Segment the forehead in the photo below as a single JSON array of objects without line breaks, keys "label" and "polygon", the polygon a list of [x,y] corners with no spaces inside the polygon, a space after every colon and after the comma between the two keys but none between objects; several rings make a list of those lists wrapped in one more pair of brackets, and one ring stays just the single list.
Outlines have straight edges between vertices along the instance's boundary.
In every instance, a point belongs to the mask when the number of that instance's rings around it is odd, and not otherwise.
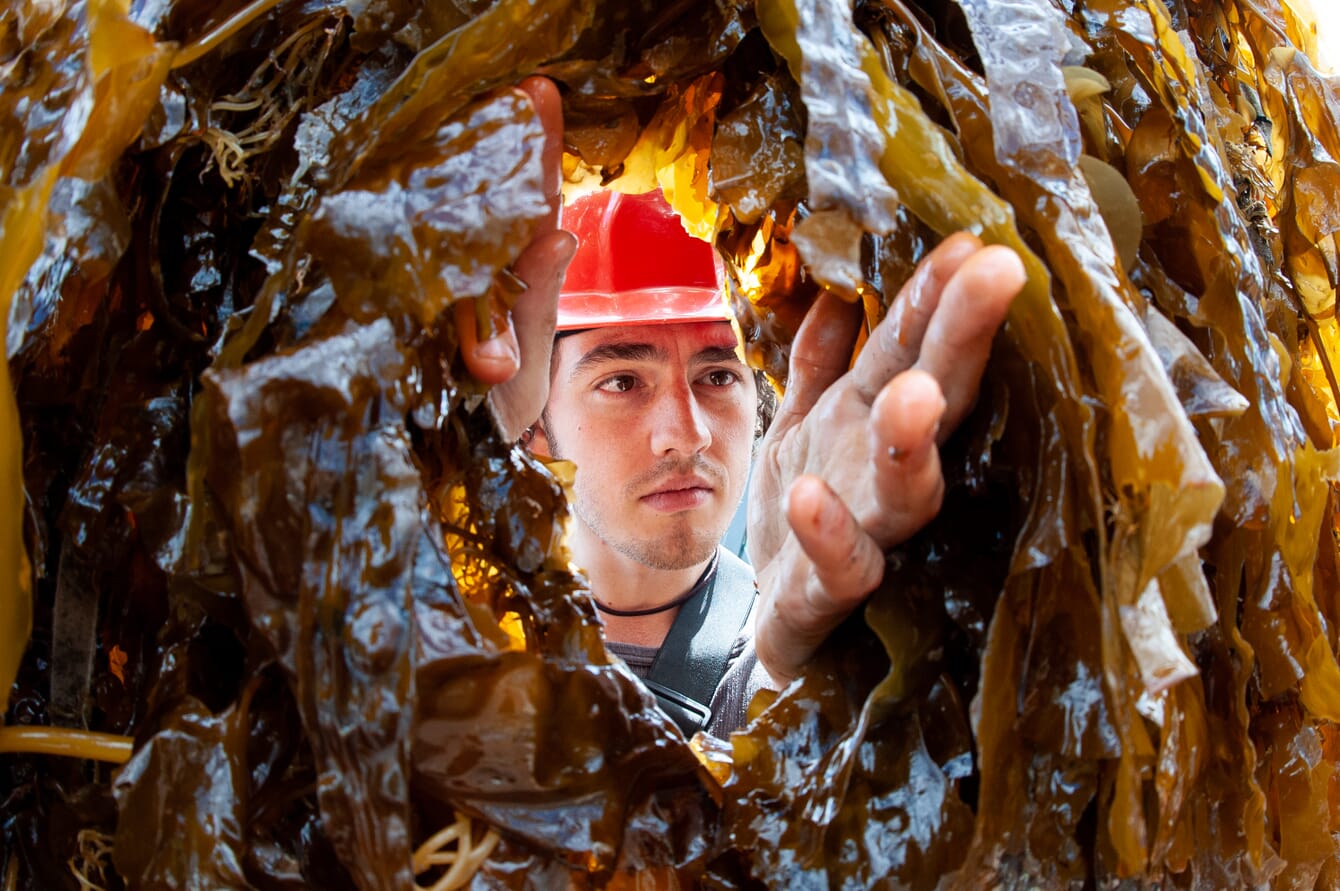
[{"label": "forehead", "polygon": [[644,359],[651,360],[693,356],[704,351],[736,350],[739,343],[734,327],[726,321],[621,326],[612,326],[581,331],[559,338],[554,348],[555,370],[572,367],[585,358],[607,354],[610,347],[646,347]]}]

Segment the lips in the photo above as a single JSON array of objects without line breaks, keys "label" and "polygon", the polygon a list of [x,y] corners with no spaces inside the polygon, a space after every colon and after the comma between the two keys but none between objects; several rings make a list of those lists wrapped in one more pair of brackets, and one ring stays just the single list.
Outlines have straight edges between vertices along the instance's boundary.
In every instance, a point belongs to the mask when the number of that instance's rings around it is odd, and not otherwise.
[{"label": "lips", "polygon": [[639,498],[642,503],[660,512],[677,512],[692,509],[703,505],[710,499],[715,489],[713,485],[701,477],[692,476],[675,478],[658,483],[654,490]]}]

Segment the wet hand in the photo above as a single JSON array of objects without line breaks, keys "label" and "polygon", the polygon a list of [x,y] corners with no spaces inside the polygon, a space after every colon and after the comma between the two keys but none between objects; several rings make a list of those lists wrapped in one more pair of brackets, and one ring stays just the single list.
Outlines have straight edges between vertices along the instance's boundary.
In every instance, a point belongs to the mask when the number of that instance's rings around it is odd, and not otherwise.
[{"label": "wet hand", "polygon": [[938,447],[974,406],[993,339],[1026,277],[1020,259],[1006,247],[984,247],[972,234],[960,233],[945,240],[923,260],[849,371],[848,361],[861,321],[861,308],[824,294],[811,309],[792,345],[789,387],[758,456],[749,506],[749,549],[762,593],[756,623],[756,647],[761,662],[779,685],[798,675],[819,644],[881,583],[885,549],[911,537],[939,512],[944,490]]},{"label": "wet hand", "polygon": [[575,236],[558,228],[561,181],[562,131],[561,100],[554,82],[542,77],[529,77],[518,86],[529,97],[546,132],[543,160],[545,173],[544,186],[551,210],[538,227],[535,236],[510,269],[527,286],[495,337],[482,341],[478,339],[472,302],[463,300],[455,305],[456,326],[461,342],[462,357],[469,372],[480,381],[493,386],[487,398],[497,424],[505,439],[514,440],[539,417],[548,395],[549,365],[555,326],[557,301],[564,274],[576,250]]}]

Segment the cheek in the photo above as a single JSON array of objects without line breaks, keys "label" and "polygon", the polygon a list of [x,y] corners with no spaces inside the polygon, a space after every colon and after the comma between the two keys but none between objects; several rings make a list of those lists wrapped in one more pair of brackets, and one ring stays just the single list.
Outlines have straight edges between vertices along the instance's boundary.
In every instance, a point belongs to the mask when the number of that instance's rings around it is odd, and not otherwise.
[{"label": "cheek", "polygon": [[618,483],[641,469],[638,462],[647,460],[635,451],[635,443],[640,441],[628,424],[607,424],[588,420],[584,423],[570,425],[568,434],[572,443],[570,448],[564,443],[565,450],[576,464],[587,471],[587,482],[592,490],[611,489],[617,487]]},{"label": "cheek", "polygon": [[755,425],[755,413],[753,404],[741,405],[731,405],[728,411],[724,412],[719,428],[723,445],[732,452],[744,451],[747,455],[751,450]]},{"label": "cheek", "polygon": [[752,440],[756,424],[758,409],[757,397],[751,385],[748,397],[741,399],[736,406],[736,413],[738,429],[742,431],[742,436],[747,440]]}]

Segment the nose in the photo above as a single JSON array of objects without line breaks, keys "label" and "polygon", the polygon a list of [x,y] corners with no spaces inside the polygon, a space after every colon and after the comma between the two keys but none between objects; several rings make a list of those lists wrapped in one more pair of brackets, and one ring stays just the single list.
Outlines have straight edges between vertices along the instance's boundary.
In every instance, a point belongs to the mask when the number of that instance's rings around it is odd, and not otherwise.
[{"label": "nose", "polygon": [[687,455],[697,454],[711,445],[712,437],[706,414],[689,383],[685,381],[671,388],[661,390],[651,408],[651,446],[655,454],[662,455],[674,451]]}]

